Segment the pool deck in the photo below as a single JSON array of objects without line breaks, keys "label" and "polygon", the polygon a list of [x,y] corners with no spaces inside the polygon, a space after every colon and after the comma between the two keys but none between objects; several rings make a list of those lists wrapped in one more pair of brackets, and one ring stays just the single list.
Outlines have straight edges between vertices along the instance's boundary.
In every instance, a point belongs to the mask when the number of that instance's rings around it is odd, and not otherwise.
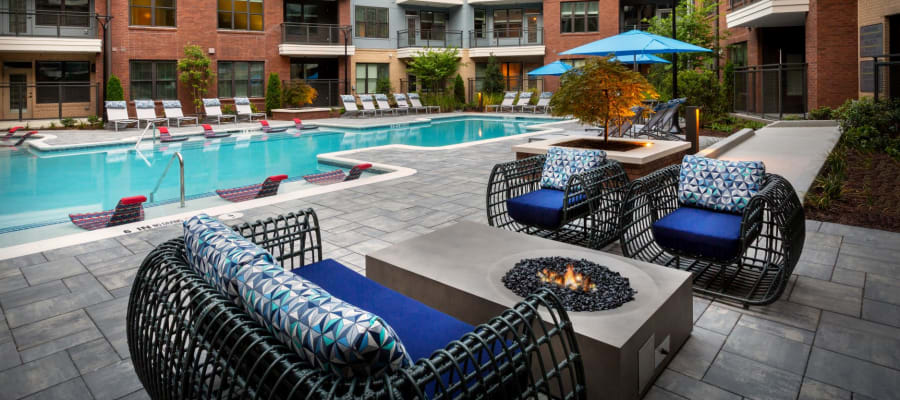
[{"label": "pool deck", "polygon": [[[807,220],[807,242],[785,296],[771,306],[744,309],[694,296],[693,334],[652,389],[646,399],[900,399],[900,234]],[[125,313],[130,286],[140,261],[155,246],[182,233],[179,224],[0,261],[0,382],[3,399],[148,399],[133,371],[125,337]],[[528,140],[522,136],[468,146],[427,151],[397,147],[359,150],[352,157],[415,169],[416,174],[245,210],[240,220],[253,220],[308,207],[314,208],[320,218],[325,255],[364,273],[364,254],[463,220],[486,223],[484,191],[492,165],[515,158],[510,147]],[[615,244],[605,250],[618,253]]]}]

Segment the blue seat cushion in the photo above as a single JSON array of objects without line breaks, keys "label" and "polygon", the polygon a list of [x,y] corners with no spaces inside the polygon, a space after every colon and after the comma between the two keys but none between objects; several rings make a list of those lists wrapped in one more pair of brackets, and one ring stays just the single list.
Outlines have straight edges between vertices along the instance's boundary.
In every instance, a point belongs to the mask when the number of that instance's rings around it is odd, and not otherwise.
[{"label": "blue seat cushion", "polygon": [[331,259],[326,259],[319,262],[292,270],[296,274],[318,285],[334,296],[357,307],[379,316],[387,322],[401,339],[407,352],[413,361],[428,357],[436,350],[444,348],[451,341],[460,339],[464,334],[473,331],[474,327],[395,291],[367,278],[360,274]]},{"label": "blue seat cushion", "polygon": [[741,215],[690,207],[681,207],[653,223],[652,229],[656,242],[663,247],[677,250],[686,255],[698,255],[702,257],[720,261],[727,261],[735,258],[742,249],[739,248],[740,242],[740,230],[742,219]]},{"label": "blue seat cushion", "polygon": [[[549,229],[559,228],[566,221],[562,221],[563,213],[564,191],[552,189],[540,189],[507,200],[507,209],[511,218],[521,224]],[[570,211],[569,217],[578,217],[589,209],[586,203]],[[580,195],[569,201],[577,201],[584,197]]]}]

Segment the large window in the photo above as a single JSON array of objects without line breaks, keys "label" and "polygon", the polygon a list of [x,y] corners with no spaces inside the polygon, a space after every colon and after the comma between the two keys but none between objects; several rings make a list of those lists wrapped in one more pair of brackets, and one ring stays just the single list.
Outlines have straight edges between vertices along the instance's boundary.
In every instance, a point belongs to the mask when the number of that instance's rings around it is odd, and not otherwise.
[{"label": "large window", "polygon": [[389,77],[389,64],[385,63],[356,63],[356,93],[375,93],[378,79]]},{"label": "large window", "polygon": [[91,4],[90,0],[35,0],[36,19],[35,23],[38,25],[61,26],[73,26],[86,27],[90,26],[90,20]]},{"label": "large window", "polygon": [[297,23],[338,24],[338,10],[337,1],[325,0],[285,0],[284,5],[284,22]]},{"label": "large window", "polygon": [[237,97],[264,97],[263,79],[264,77],[264,62],[219,61],[218,64],[218,97],[222,98]]},{"label": "large window", "polygon": [[218,28],[223,29],[263,31],[263,0],[218,0]]},{"label": "large window", "polygon": [[498,10],[494,10],[493,15],[494,36],[502,38],[507,37],[520,37],[523,26],[523,13],[522,9],[502,9]]},{"label": "large window", "polygon": [[560,28],[562,33],[583,32],[597,32],[599,25],[599,3],[596,1],[588,2],[566,2],[560,3],[561,17],[561,23]]},{"label": "large window", "polygon": [[444,40],[444,33],[446,29],[446,25],[448,18],[448,14],[443,12],[421,11],[419,13],[421,36],[422,39]]},{"label": "large window", "polygon": [[389,38],[389,29],[388,17],[389,13],[387,8],[356,6],[355,27],[355,37],[382,38]]},{"label": "large window", "polygon": [[177,84],[176,61],[131,61],[130,66],[130,89],[131,99],[139,99],[170,100],[177,99]]},{"label": "large window", "polygon": [[729,54],[729,61],[736,67],[741,67],[747,65],[747,42],[740,42],[734,44],[729,47],[728,56]]},{"label": "large window", "polygon": [[90,63],[86,61],[36,61],[36,102],[40,104],[60,102],[67,103],[89,102],[91,97],[90,76]]},{"label": "large window", "polygon": [[175,11],[176,0],[130,0],[130,25],[175,27],[175,21],[176,9]]}]

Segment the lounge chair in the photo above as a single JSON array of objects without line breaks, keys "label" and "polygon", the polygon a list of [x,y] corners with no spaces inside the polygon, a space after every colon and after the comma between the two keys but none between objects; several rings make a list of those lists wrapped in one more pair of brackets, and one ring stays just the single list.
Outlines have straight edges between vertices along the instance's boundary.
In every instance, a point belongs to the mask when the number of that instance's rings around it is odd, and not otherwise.
[{"label": "lounge chair", "polygon": [[375,100],[379,108],[383,112],[390,111],[392,115],[396,115],[399,111],[405,111],[408,115],[409,109],[404,109],[391,107],[388,98],[386,94],[379,94],[374,95]]},{"label": "lounge chair", "polygon": [[19,139],[13,146],[17,146],[22,144],[25,140],[42,138],[38,135],[36,130],[27,132],[21,135],[15,135],[18,131],[25,128],[18,126],[17,127],[13,127],[8,130],[7,134],[0,136],[0,140],[12,140]]},{"label": "lounge chair", "polygon": [[14,136],[17,131],[25,129],[24,127],[20,126],[16,126],[8,129],[7,133],[1,137],[0,138],[0,139],[5,140],[21,137],[22,136]]},{"label": "lounge chair", "polygon": [[359,109],[356,102],[356,97],[352,95],[340,95],[345,111],[343,116],[349,117],[362,115],[368,112]]},{"label": "lounge chair", "polygon": [[144,220],[144,211],[142,205],[147,199],[143,195],[121,198],[114,210],[91,213],[69,214],[69,217],[72,223],[81,228],[88,230],[93,230],[140,221]]},{"label": "lounge chair", "polygon": [[396,93],[393,95],[399,109],[406,109],[408,114],[411,110],[416,112],[416,115],[419,111],[423,111],[427,112],[427,109],[424,107],[418,107],[412,106],[408,103],[406,95],[402,93]]},{"label": "lounge chair", "polygon": [[539,97],[538,102],[534,105],[526,105],[522,107],[521,111],[531,111],[536,114],[539,110],[543,110],[544,113],[547,113],[551,111],[550,101],[551,101],[553,94],[552,92],[542,92]]},{"label": "lounge chair", "polygon": [[489,111],[492,107],[496,111],[500,111],[501,108],[510,107],[508,108],[512,109],[514,101],[516,97],[516,92],[505,92],[504,97],[501,103],[497,104],[487,105],[484,110]]},{"label": "lounge chair", "polygon": [[803,249],[806,231],[804,209],[794,189],[788,181],[778,175],[767,173],[762,162],[718,160],[686,155],[681,164],[669,166],[633,181],[623,204],[620,222],[620,241],[623,254],[628,257],[692,272],[695,291],[714,297],[740,302],[745,306],[769,304],[777,300],[785,290]]},{"label": "lounge chair", "polygon": [[[517,101],[514,105],[510,107],[510,111],[514,111],[518,110],[524,112],[526,106],[529,106],[532,94],[529,90],[525,92],[521,92]],[[500,110],[501,111],[506,107],[501,107]]]},{"label": "lounge chair", "polygon": [[649,138],[664,140],[682,140],[670,131],[678,119],[678,109],[685,99],[674,99],[656,106],[654,110],[655,112],[647,123],[636,129],[634,137],[645,136]]},{"label": "lounge chair", "polygon": [[328,172],[302,176],[306,181],[311,183],[323,185],[336,183],[358,179],[364,170],[372,167],[372,164],[368,163],[360,164],[353,167],[347,175],[340,169]]},{"label": "lounge chair", "polygon": [[237,121],[237,116],[230,114],[223,114],[221,110],[221,104],[218,98],[205,98],[202,99],[207,119],[216,119],[217,124],[221,124],[224,119],[226,122],[230,119],[233,123]]},{"label": "lounge chair", "polygon": [[285,132],[288,128],[288,126],[278,127],[274,128],[270,126],[269,122],[266,120],[259,120],[259,122],[261,126],[261,130],[266,133],[272,133]]},{"label": "lounge chair", "polygon": [[164,123],[168,126],[168,118],[161,118],[156,115],[155,108],[155,104],[153,100],[136,100],[134,101],[138,122],[138,128],[140,128],[141,121],[147,124],[153,123],[154,125],[158,125]]},{"label": "lounge chair", "polygon": [[183,121],[193,121],[193,124],[198,124],[199,122],[198,117],[194,116],[183,116],[182,106],[179,100],[162,100],[165,115],[167,119],[176,121],[176,126],[180,127]]},{"label": "lounge chair", "polygon": [[418,93],[407,93],[407,97],[409,98],[410,105],[414,108],[421,109],[419,108],[424,108],[428,114],[433,111],[440,113],[440,106],[432,105],[423,105],[421,102],[420,97]]},{"label": "lounge chair", "polygon": [[315,125],[305,124],[298,118],[294,118],[293,120],[295,125],[295,128],[299,130],[309,130],[316,129],[319,127]]},{"label": "lounge chair", "polygon": [[139,120],[132,119],[128,116],[127,105],[126,101],[106,101],[105,104],[107,116],[109,123],[113,124],[115,131],[118,132],[119,126],[122,125],[126,127],[133,124],[139,124]]},{"label": "lounge chair", "polygon": [[234,103],[237,113],[237,118],[240,119],[240,117],[247,117],[248,121],[253,121],[253,118],[266,118],[266,112],[253,112],[251,106],[249,99],[245,97],[234,97]]},{"label": "lounge chair", "polygon": [[167,127],[161,126],[156,128],[159,130],[160,141],[165,143],[166,142],[177,142],[189,140],[189,136],[181,136],[175,137],[171,135]]},{"label": "lounge chair", "polygon": [[[624,120],[621,125],[617,125],[613,124],[609,127],[610,131],[608,136],[613,137],[623,137],[630,132],[634,137],[634,129],[635,123],[641,119],[644,108],[640,106],[631,107],[631,111],[635,114],[632,117]],[[587,131],[599,131],[601,136],[605,128],[597,127],[589,127],[584,129]]]},{"label": "lounge chair", "polygon": [[233,202],[239,202],[259,198],[271,196],[277,194],[280,183],[289,177],[283,174],[282,175],[270,176],[262,183],[237,188],[216,190],[216,193],[223,199]]},{"label": "lounge chair", "polygon": [[358,96],[363,107],[362,113],[367,113],[371,112],[373,116],[375,115],[382,114],[383,116],[383,110],[377,109],[373,101],[372,95],[366,94],[362,94]]},{"label": "lounge chair", "polygon": [[230,133],[224,132],[214,132],[213,128],[208,124],[202,124],[204,131],[204,137],[208,139],[222,138],[230,136]]}]

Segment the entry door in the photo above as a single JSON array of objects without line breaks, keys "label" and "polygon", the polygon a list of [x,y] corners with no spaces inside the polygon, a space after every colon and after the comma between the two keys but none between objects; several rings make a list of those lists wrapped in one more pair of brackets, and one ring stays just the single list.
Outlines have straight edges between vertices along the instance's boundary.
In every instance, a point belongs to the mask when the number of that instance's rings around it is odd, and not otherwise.
[{"label": "entry door", "polygon": [[32,97],[33,89],[28,87],[28,82],[30,81],[31,71],[27,69],[8,68],[4,70],[3,82],[7,83],[3,89],[3,105],[2,109],[3,113],[3,119],[30,119],[32,111]]},{"label": "entry door", "polygon": [[416,42],[418,25],[417,16],[407,15],[408,42],[410,47],[416,47]]},{"label": "entry door", "polygon": [[1,29],[3,33],[8,33],[12,35],[23,35],[28,34],[29,26],[27,22],[27,10],[25,0],[10,0],[9,7],[9,11],[4,21],[0,24]]},{"label": "entry door", "polygon": [[539,14],[530,13],[526,13],[527,28],[527,43],[532,44],[541,43],[541,33],[539,30],[539,23],[538,25]]}]

